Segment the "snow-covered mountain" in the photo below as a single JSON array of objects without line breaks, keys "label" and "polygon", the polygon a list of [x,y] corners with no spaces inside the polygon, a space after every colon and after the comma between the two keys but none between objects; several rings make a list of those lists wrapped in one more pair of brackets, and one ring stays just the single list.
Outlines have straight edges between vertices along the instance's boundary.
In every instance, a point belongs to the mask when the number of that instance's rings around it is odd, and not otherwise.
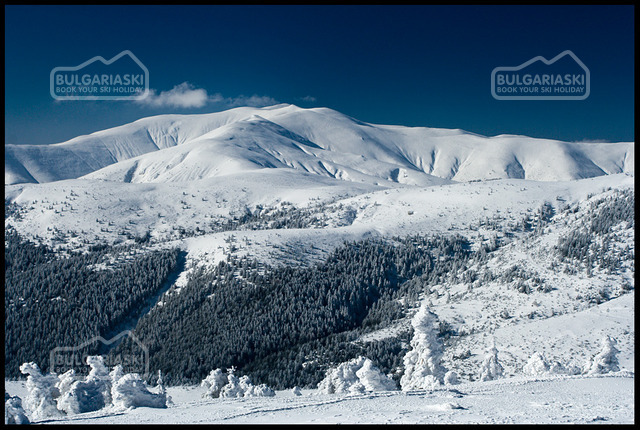
[{"label": "snow-covered mountain", "polygon": [[[82,344],[97,334],[106,339],[130,329],[150,349],[151,371],[161,370],[171,383],[194,383],[216,368],[239,364],[255,381],[281,384],[275,398],[201,398],[203,386],[169,386],[173,402],[165,409],[101,409],[59,415],[57,400],[51,417],[39,417],[24,381],[6,381],[10,394],[22,397],[32,422],[398,422],[628,422],[633,419],[634,325],[634,143],[572,143],[518,136],[485,137],[461,131],[366,124],[329,109],[278,105],[265,108],[240,108],[204,115],[162,115],[48,146],[7,146],[5,161],[5,289],[6,367],[16,375],[19,364],[31,361],[45,367],[54,347]],[[393,390],[344,395],[316,391],[317,375],[359,352],[401,383],[418,306],[427,306],[437,319],[438,338],[442,339],[440,363],[459,379],[431,389]],[[617,344],[610,372],[588,373],[608,336]],[[491,347],[503,371],[488,381],[480,375]],[[242,363],[214,364],[214,352],[223,357],[253,357]],[[307,340],[299,335],[322,325],[329,330]],[[361,291],[375,291],[382,292],[370,306]],[[524,371],[537,356],[542,367]],[[304,388],[305,395],[290,394],[293,386]],[[329,326],[348,318],[353,326]],[[284,344],[293,334],[303,340]]]},{"label": "snow-covered mountain", "polygon": [[83,177],[125,182],[177,182],[197,180],[270,168],[284,168],[342,180],[372,184],[387,182],[421,185],[443,184],[449,182],[509,178],[549,181],[573,180],[610,174],[634,172],[634,143],[573,143],[511,135],[487,137],[459,130],[367,124],[327,108],[303,109],[293,105],[282,104],[263,108],[244,107],[209,114],[193,115],[160,115],[52,145],[5,145],[5,185],[32,182],[40,183]]}]

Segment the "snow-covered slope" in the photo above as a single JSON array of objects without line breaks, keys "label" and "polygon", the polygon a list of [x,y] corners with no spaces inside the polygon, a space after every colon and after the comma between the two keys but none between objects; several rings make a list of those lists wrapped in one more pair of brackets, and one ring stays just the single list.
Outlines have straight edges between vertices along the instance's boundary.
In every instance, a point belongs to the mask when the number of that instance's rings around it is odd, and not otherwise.
[{"label": "snow-covered slope", "polygon": [[[253,259],[271,266],[305,266],[321,260],[346,241],[438,234],[466,236],[473,251],[493,242],[497,248],[430,283],[419,294],[448,331],[442,365],[457,372],[462,384],[433,391],[379,392],[358,396],[317,395],[296,397],[282,391],[270,399],[201,399],[197,387],[170,387],[175,403],[160,411],[143,408],[115,413],[109,409],[53,419],[48,422],[240,422],[433,423],[629,422],[633,421],[634,321],[634,226],[631,222],[614,224],[592,237],[594,247],[619,263],[615,268],[604,260],[588,270],[567,256],[561,257],[558,248],[563,239],[592,225],[593,218],[611,219],[605,203],[623,195],[633,202],[634,143],[570,143],[519,136],[484,137],[462,131],[365,124],[327,108],[303,109],[287,104],[267,108],[242,108],[206,115],[167,115],[145,119],[56,145],[9,147],[5,160],[5,224],[24,237],[50,246],[64,256],[64,250],[84,250],[101,243],[137,246],[137,239],[147,237],[140,249],[179,247],[186,258],[177,280],[153,309],[169,306],[168,296],[187,297],[187,280],[201,268],[211,268],[228,257]],[[621,373],[594,376],[571,373],[598,352],[604,335],[616,338]],[[353,343],[370,344],[403,335],[413,314],[410,308],[402,317],[363,332]],[[523,377],[524,365],[537,352],[568,369],[566,374]],[[486,349],[495,343],[505,379],[478,382],[478,374]],[[549,219],[538,228],[524,226],[543,207],[550,207]],[[9,382],[10,393],[24,396],[23,382]]]},{"label": "snow-covered slope", "polygon": [[[385,391],[354,395],[321,394],[314,390],[303,390],[299,397],[289,391],[277,391],[275,397],[228,398],[202,399],[205,388],[194,386],[169,387],[167,391],[173,402],[167,409],[140,408],[117,412],[106,408],[97,411],[41,421],[37,423],[66,424],[321,424],[558,424],[632,424],[634,420],[634,378],[622,373],[609,376],[587,377],[541,377],[533,379],[516,378],[463,384],[434,391]],[[6,381],[7,391],[24,399],[28,394],[23,381]]]},{"label": "snow-covered slope", "polygon": [[288,168],[349,181],[375,183],[381,181],[422,185],[442,183],[442,179],[460,181],[512,178],[546,181],[571,180],[618,173],[634,173],[634,143],[573,143],[509,135],[486,137],[458,130],[366,124],[328,108],[303,109],[293,105],[282,104],[263,108],[242,107],[221,112],[197,115],[164,115],[148,118],[53,145],[5,145],[5,184],[32,182],[48,182],[85,176],[128,182],[161,182],[194,180],[264,168]]}]

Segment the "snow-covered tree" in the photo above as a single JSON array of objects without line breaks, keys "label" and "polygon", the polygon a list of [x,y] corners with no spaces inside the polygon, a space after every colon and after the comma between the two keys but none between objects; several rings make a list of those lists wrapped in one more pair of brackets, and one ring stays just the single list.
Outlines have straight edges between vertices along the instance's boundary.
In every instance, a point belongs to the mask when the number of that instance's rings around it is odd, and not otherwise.
[{"label": "snow-covered tree", "polygon": [[56,386],[58,380],[57,375],[51,373],[46,375],[42,374],[39,367],[34,362],[24,363],[20,366],[21,373],[28,375],[27,380],[26,387],[30,394],[25,399],[25,407],[30,412],[31,420],[39,420],[54,416],[59,416],[63,414],[57,408],[56,399],[61,394]]},{"label": "snow-covered tree", "polygon": [[530,358],[527,363],[523,368],[523,374],[530,376],[540,376],[545,375],[550,373],[550,366],[546,358],[542,353],[536,352]]},{"label": "snow-covered tree", "polygon": [[444,376],[446,371],[441,364],[442,353],[442,343],[438,337],[437,320],[436,315],[431,312],[427,304],[423,302],[422,305],[411,321],[414,330],[414,334],[410,344],[412,348],[408,351],[404,357],[404,373],[400,381],[401,386],[403,391],[418,389],[432,389],[442,384]]},{"label": "snow-covered tree", "polygon": [[218,369],[212,370],[208,376],[201,381],[201,387],[203,387],[207,390],[201,395],[204,397],[216,398],[220,397],[221,390],[228,382],[227,374],[223,372],[219,367]]},{"label": "snow-covered tree", "polygon": [[220,392],[220,397],[227,398],[244,397],[244,387],[241,386],[241,382],[239,378],[235,375],[232,369],[227,376],[227,384],[223,386]]},{"label": "snow-covered tree", "polygon": [[10,424],[31,424],[22,406],[22,400],[17,396],[10,396],[5,390],[5,425]]},{"label": "snow-covered tree", "polygon": [[139,407],[167,408],[167,399],[166,392],[154,393],[149,390],[138,373],[126,374],[117,378],[121,372],[121,371],[112,374],[116,380],[111,390],[112,400],[113,406],[117,409],[123,409]]},{"label": "snow-covered tree", "polygon": [[292,394],[295,396],[302,396],[302,394],[301,389],[297,386],[295,386],[292,390]]},{"label": "snow-covered tree", "polygon": [[458,374],[454,371],[450,370],[451,371],[447,371],[444,377],[444,384],[450,386],[459,384]]},{"label": "snow-covered tree", "polygon": [[613,338],[605,334],[601,341],[601,349],[599,353],[593,357],[584,369],[584,373],[589,374],[600,374],[612,372],[616,372],[620,370],[617,355],[619,351],[616,347],[617,341]]},{"label": "snow-covered tree", "polygon": [[58,381],[56,385],[60,394],[56,400],[58,409],[64,410],[64,399],[66,399],[73,385],[77,380],[75,369],[71,369],[66,372],[58,376]]},{"label": "snow-covered tree", "polygon": [[60,376],[58,383],[58,388],[60,392],[60,396],[57,400],[57,408],[69,414],[76,414],[99,410],[103,408],[111,403],[111,383],[108,370],[103,361],[103,357],[99,356],[88,356],[86,362],[91,368],[89,373],[84,380],[76,380],[75,375],[75,371],[71,370]]},{"label": "snow-covered tree", "polygon": [[220,397],[226,398],[245,397],[268,397],[275,396],[275,391],[265,384],[254,385],[249,377],[246,374],[239,378],[235,374],[235,369],[231,367],[226,374],[220,369],[212,370],[208,376],[201,382],[201,386],[207,390],[203,393],[203,397],[217,398]]},{"label": "snow-covered tree", "polygon": [[325,378],[318,385],[318,389],[321,393],[330,394],[355,394],[367,392],[397,390],[396,384],[376,367],[370,359],[360,356],[327,371]]},{"label": "snow-covered tree", "polygon": [[498,351],[495,344],[495,339],[491,346],[487,351],[481,366],[480,381],[487,381],[497,379],[501,377],[503,373],[503,367],[499,362],[497,357]]},{"label": "snow-covered tree", "polygon": [[373,363],[370,359],[364,358],[362,365],[355,373],[366,392],[397,390],[396,384],[388,377],[381,372]]},{"label": "snow-covered tree", "polygon": [[243,397],[270,397],[275,396],[275,391],[266,385],[267,384],[254,385],[248,376],[246,374],[240,378],[239,383],[240,388],[243,392]]}]

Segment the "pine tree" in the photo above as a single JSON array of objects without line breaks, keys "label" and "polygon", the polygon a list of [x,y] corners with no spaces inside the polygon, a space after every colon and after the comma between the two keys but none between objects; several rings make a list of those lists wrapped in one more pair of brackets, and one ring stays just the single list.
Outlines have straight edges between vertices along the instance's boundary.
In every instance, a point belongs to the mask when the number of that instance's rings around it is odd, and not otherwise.
[{"label": "pine tree", "polygon": [[412,349],[405,354],[404,359],[404,373],[400,382],[403,391],[418,389],[433,389],[443,383],[444,375],[446,371],[441,364],[442,352],[442,344],[437,335],[438,331],[437,317],[429,309],[425,301],[420,308],[411,321],[414,330],[414,334],[410,344]]},{"label": "pine tree", "polygon": [[586,369],[585,373],[590,374],[600,374],[619,371],[619,362],[617,356],[619,351],[616,347],[617,341],[606,334],[601,341],[601,349],[599,353],[592,358]]},{"label": "pine tree", "polygon": [[493,339],[491,347],[487,351],[483,361],[481,367],[480,381],[487,381],[497,379],[501,377],[503,373],[503,367],[499,362],[497,357],[498,351],[495,344],[495,339]]}]

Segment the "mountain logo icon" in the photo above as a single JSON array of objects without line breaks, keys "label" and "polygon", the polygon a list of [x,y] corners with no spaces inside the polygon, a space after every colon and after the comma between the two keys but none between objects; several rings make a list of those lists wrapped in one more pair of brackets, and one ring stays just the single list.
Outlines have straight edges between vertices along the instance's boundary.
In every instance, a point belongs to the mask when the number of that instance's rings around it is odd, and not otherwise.
[{"label": "mountain logo icon", "polygon": [[570,50],[566,50],[550,60],[540,56],[535,57],[518,66],[512,67],[497,67],[493,69],[491,76],[491,92],[493,97],[498,100],[584,100],[590,95],[590,71],[582,61]]},{"label": "mountain logo icon", "polygon": [[[104,364],[110,368],[120,364],[127,373],[137,373],[146,377],[149,373],[149,349],[129,330],[125,330],[110,339],[106,339],[99,335],[77,345],[71,346],[56,347],[50,351],[49,371],[61,374],[70,369],[74,369],[81,374],[88,372],[87,357],[99,354],[103,356]],[[126,344],[115,353],[107,353],[121,343]]]},{"label": "mountain logo icon", "polygon": [[50,74],[50,92],[52,97],[57,100],[139,100],[145,98],[149,92],[149,72],[143,63],[129,50],[125,50],[109,60],[105,60],[102,56],[96,56],[77,66],[69,67],[55,67]]}]

